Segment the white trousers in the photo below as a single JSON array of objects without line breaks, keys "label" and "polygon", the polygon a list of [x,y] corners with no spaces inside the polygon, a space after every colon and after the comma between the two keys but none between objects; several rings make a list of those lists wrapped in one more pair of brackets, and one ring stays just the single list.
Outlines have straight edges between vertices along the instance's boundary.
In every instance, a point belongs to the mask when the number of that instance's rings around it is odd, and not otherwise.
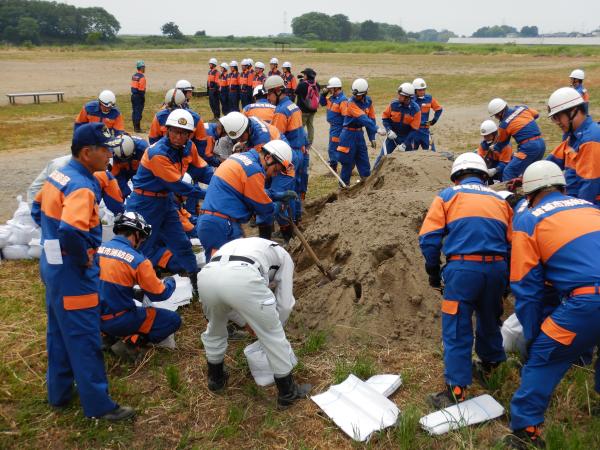
[{"label": "white trousers", "polygon": [[227,330],[228,314],[233,310],[240,314],[256,334],[264,349],[268,360],[276,377],[283,377],[291,372],[295,364],[295,360],[290,344],[285,335],[276,307],[276,298],[256,267],[244,262],[232,261],[223,263],[219,261],[207,264],[198,275],[198,291],[208,323],[206,331],[201,336],[208,362],[215,364],[223,361],[227,346],[228,334]]}]

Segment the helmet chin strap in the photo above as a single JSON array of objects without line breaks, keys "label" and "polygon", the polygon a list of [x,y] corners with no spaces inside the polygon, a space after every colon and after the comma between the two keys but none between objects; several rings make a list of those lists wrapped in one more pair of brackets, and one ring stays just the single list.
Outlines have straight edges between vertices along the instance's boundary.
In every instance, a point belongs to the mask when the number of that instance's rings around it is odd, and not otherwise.
[{"label": "helmet chin strap", "polygon": [[567,111],[567,115],[569,119],[569,126],[568,133],[571,134],[572,134],[574,130],[573,127],[573,121],[577,113],[577,109],[576,108],[572,108],[568,113]]}]

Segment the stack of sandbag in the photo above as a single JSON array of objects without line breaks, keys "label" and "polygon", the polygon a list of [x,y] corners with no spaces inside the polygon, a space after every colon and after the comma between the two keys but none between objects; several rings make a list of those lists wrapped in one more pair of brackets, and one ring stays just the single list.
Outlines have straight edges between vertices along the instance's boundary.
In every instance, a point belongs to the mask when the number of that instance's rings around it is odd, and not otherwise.
[{"label": "stack of sandbag", "polygon": [[14,214],[12,219],[8,220],[5,225],[0,225],[0,249],[3,258],[11,260],[20,259],[24,259],[39,258],[41,253],[40,238],[40,228],[36,225],[31,216],[31,212],[28,204],[22,200],[22,196],[17,196],[18,207]]}]

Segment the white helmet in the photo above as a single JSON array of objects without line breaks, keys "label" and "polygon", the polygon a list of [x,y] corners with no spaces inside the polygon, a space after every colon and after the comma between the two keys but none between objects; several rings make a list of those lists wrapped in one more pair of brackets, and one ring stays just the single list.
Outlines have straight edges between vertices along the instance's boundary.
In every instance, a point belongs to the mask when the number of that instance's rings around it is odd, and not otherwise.
[{"label": "white helmet", "polygon": [[186,100],[185,95],[182,90],[176,88],[172,88],[167,91],[165,95],[165,104],[180,107]]},{"label": "white helmet", "polygon": [[185,172],[182,178],[182,181],[191,184],[193,184],[193,180],[190,174],[186,172],[186,174]]},{"label": "white helmet", "polygon": [[329,80],[326,87],[330,89],[333,88],[341,88],[342,86],[342,82],[340,78],[336,77],[333,77],[329,79]]},{"label": "white helmet", "polygon": [[231,67],[236,67],[237,69],[238,65],[238,62],[236,60],[232,60],[229,65]]},{"label": "white helmet", "polygon": [[263,145],[262,150],[272,155],[276,161],[282,164],[291,163],[293,154],[290,146],[285,142],[281,140],[273,140]]},{"label": "white helmet", "polygon": [[135,144],[132,138],[126,134],[121,135],[122,138],[118,144],[111,147],[114,155],[115,156],[120,159],[127,159],[133,155],[135,148]]},{"label": "white helmet", "polygon": [[291,69],[292,67],[291,63],[289,61],[285,61],[282,65],[282,68],[287,68]]},{"label": "white helmet", "polygon": [[509,191],[503,190],[501,191],[500,191],[495,192],[505,200],[507,200],[510,196],[515,195],[514,193]]},{"label": "white helmet", "polygon": [[248,58],[247,61],[248,61],[248,65],[253,66],[254,64],[254,60],[252,58]]},{"label": "white helmet", "polygon": [[406,82],[401,84],[398,88],[398,94],[408,97],[413,96],[415,93],[415,88],[414,88],[412,83],[411,83]]},{"label": "white helmet", "polygon": [[466,173],[478,172],[487,176],[488,174],[488,170],[485,162],[483,158],[477,154],[472,152],[464,153],[458,156],[453,163],[450,178],[453,181],[460,176]]},{"label": "white helmet", "polygon": [[507,102],[500,98],[494,98],[489,102],[488,107],[488,112],[490,116],[494,116],[504,110],[507,106]]},{"label": "white helmet", "polygon": [[528,166],[523,175],[522,179],[523,183],[522,187],[525,194],[530,194],[542,188],[552,186],[566,186],[566,181],[563,173],[559,166],[550,161],[545,160],[541,160],[535,162]]},{"label": "white helmet", "polygon": [[220,65],[223,69],[228,70],[229,70],[229,66],[226,62],[222,62]]},{"label": "white helmet", "polygon": [[420,89],[426,89],[427,87],[427,85],[424,79],[420,78],[415,78],[412,83],[413,86],[415,90]]},{"label": "white helmet", "polygon": [[576,69],[571,72],[570,77],[571,78],[582,80],[586,79],[585,78],[585,74],[583,70],[579,69]]},{"label": "white helmet", "polygon": [[228,136],[232,139],[237,139],[245,132],[248,127],[249,121],[247,117],[243,114],[239,112],[234,111],[220,118],[219,121],[223,127]]},{"label": "white helmet", "polygon": [[215,58],[210,58],[209,60],[209,64],[212,64],[216,66],[218,63],[217,59]]},{"label": "white helmet", "polygon": [[480,127],[480,133],[482,136],[486,136],[497,131],[499,129],[498,128],[496,124],[493,120],[488,119],[483,122],[482,123]]},{"label": "white helmet", "polygon": [[253,89],[253,93],[252,96],[254,97],[261,96],[265,96],[266,94],[266,92],[261,83],[260,85],[258,85]]},{"label": "white helmet", "polygon": [[256,67],[254,68],[261,69],[265,69],[265,67],[264,63],[263,63],[259,61],[254,65]]},{"label": "white helmet", "polygon": [[551,117],[559,112],[564,111],[579,105],[584,104],[584,101],[580,94],[572,87],[563,87],[555,91],[548,99],[548,117]]},{"label": "white helmet", "polygon": [[279,63],[278,59],[275,57],[273,57],[272,59],[271,57],[270,64],[274,64],[278,65]]},{"label": "white helmet", "polygon": [[274,89],[279,88],[283,88],[285,87],[285,83],[282,77],[278,75],[273,75],[268,77],[265,81],[263,85],[264,89],[268,92]]},{"label": "white helmet", "polygon": [[165,123],[166,127],[172,127],[184,129],[189,131],[193,131],[195,127],[194,124],[194,120],[190,112],[184,109],[174,109],[169,115]]},{"label": "white helmet", "polygon": [[241,64],[242,66],[246,66],[249,65],[248,60],[249,59],[245,58],[241,60]]},{"label": "white helmet", "polygon": [[194,86],[187,80],[182,79],[182,80],[177,81],[176,85],[175,87],[185,92],[188,91],[192,91],[194,90]]},{"label": "white helmet", "polygon": [[98,99],[100,103],[101,104],[106,107],[111,108],[116,106],[116,97],[114,93],[112,91],[108,90],[104,90],[99,94]]},{"label": "white helmet", "polygon": [[367,80],[366,80],[362,78],[355,79],[351,86],[353,95],[363,95],[367,93],[369,88]]}]

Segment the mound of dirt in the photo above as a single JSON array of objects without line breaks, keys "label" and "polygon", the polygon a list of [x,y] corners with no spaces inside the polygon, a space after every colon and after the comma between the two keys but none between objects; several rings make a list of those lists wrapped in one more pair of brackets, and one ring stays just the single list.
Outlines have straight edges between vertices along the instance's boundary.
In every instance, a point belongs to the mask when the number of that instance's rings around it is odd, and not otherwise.
[{"label": "mound of dirt", "polygon": [[419,151],[392,154],[367,181],[341,193],[334,193],[307,205],[304,235],[326,267],[337,265],[342,269],[334,281],[318,286],[324,279],[297,238],[293,242],[291,252],[296,262],[295,292],[297,303],[291,328],[296,330],[323,329],[332,331],[335,340],[348,336],[348,330],[357,329],[388,338],[415,343],[415,337],[419,343],[439,341],[440,294],[429,287],[423,259],[418,246],[418,232],[427,210],[435,194],[441,189],[448,186],[451,163],[445,156],[434,152]]}]

